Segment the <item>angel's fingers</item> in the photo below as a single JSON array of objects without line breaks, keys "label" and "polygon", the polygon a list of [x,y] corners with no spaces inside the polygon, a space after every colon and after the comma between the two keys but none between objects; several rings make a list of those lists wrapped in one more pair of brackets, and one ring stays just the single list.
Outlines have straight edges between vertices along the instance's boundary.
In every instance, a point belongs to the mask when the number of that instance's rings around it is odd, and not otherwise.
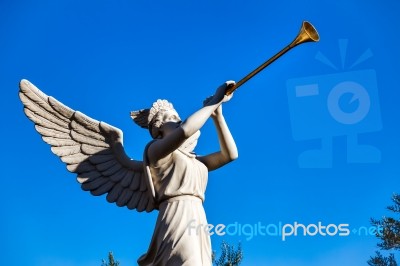
[{"label": "angel's fingers", "polygon": [[223,102],[225,102],[230,101],[233,96],[233,93],[229,94],[231,95],[225,95],[224,98]]},{"label": "angel's fingers", "polygon": [[229,80],[224,83],[228,86],[232,84],[235,85],[236,83],[236,82],[232,80]]}]

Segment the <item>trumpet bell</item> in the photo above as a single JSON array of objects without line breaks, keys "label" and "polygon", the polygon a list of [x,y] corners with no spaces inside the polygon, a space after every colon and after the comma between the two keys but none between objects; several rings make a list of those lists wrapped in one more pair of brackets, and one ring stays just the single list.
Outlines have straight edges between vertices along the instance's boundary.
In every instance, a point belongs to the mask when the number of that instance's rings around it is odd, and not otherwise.
[{"label": "trumpet bell", "polygon": [[320,38],[318,33],[312,24],[306,21],[303,21],[302,26],[297,36],[293,42],[290,45],[291,48],[299,44],[306,42],[318,42]]}]

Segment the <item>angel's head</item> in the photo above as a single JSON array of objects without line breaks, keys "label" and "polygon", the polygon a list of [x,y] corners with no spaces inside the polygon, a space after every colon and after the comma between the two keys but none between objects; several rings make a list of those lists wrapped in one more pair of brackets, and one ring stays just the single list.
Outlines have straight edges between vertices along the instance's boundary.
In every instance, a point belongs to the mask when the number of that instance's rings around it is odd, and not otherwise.
[{"label": "angel's head", "polygon": [[144,109],[139,111],[135,111],[131,112],[131,116],[136,124],[144,128],[148,128],[149,132],[153,139],[162,138],[164,134],[174,129],[181,124],[181,120],[178,114],[171,103],[166,100],[156,100],[150,109]]}]

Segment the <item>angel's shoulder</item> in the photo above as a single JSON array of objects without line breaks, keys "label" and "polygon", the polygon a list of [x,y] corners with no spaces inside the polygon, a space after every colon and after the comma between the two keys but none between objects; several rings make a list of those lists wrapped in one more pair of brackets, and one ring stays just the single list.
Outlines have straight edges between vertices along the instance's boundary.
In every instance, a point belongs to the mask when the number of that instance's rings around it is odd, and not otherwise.
[{"label": "angel's shoulder", "polygon": [[149,152],[149,147],[154,144],[157,140],[153,140],[146,146],[145,153],[146,159],[148,163],[151,168],[163,168],[167,166],[172,164],[174,160],[174,154],[178,151],[176,150],[162,158],[158,159],[155,159],[151,152]]}]

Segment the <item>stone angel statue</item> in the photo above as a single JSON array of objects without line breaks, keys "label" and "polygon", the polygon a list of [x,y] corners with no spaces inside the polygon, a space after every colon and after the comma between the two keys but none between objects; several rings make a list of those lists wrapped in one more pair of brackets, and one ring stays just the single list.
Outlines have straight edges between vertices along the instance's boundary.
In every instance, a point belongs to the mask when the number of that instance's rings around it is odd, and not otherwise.
[{"label": "stone angel statue", "polygon": [[[157,100],[150,108],[131,112],[131,116],[134,122],[143,128],[148,129],[153,140],[148,143],[144,150],[142,161],[129,158],[123,148],[123,134],[121,130],[106,123],[95,120],[66,106],[52,97],[45,94],[27,80],[21,80],[19,96],[24,106],[25,115],[32,121],[43,140],[51,146],[51,151],[61,158],[70,172],[77,174],[77,179],[83,190],[89,191],[95,196],[106,194],[107,201],[133,210],[150,212],[155,210],[159,212],[152,238],[147,252],[138,259],[138,265],[175,265],[198,266],[211,265],[211,246],[209,233],[204,230],[193,232],[187,230],[189,224],[208,225],[203,206],[204,196],[209,172],[226,164],[238,157],[237,148],[223,116],[221,104],[230,100],[232,95],[225,95],[228,86],[235,82],[229,81],[218,87],[214,95],[205,100],[202,107],[191,115],[186,120],[182,121],[172,104],[165,100]],[[210,117],[213,119],[219,139],[220,151],[200,157],[193,152],[200,134],[199,130]]]}]

